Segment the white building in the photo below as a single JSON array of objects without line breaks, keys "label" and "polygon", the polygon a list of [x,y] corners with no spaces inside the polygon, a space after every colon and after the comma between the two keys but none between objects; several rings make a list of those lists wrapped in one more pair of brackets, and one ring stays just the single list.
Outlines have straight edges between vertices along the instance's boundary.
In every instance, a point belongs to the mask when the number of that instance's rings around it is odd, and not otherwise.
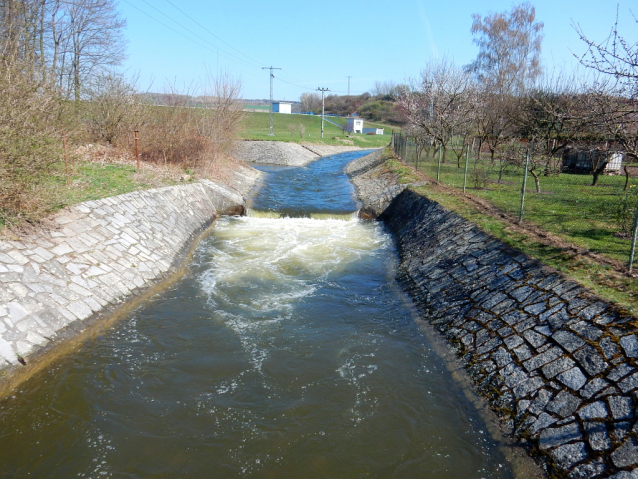
[{"label": "white building", "polygon": [[292,104],[288,102],[273,102],[272,106],[273,110],[274,113],[278,113],[291,114],[291,106]]},{"label": "white building", "polygon": [[382,128],[362,128],[362,133],[364,134],[377,135],[383,135],[384,133],[384,129]]},{"label": "white building", "polygon": [[351,117],[353,118],[347,118],[347,122],[346,131],[353,133],[362,133],[364,121],[362,119]]}]

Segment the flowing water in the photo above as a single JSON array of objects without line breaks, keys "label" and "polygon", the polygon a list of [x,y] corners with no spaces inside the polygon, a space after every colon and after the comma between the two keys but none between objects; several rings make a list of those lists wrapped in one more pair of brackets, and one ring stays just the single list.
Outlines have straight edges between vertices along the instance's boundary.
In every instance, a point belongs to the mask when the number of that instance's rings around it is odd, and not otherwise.
[{"label": "flowing water", "polygon": [[13,395],[3,401],[0,411],[0,474],[6,477],[67,478],[77,477],[152,478],[504,478],[514,477],[497,444],[487,433],[483,421],[415,324],[411,310],[393,280],[396,255],[391,238],[380,224],[355,220],[351,186],[341,172],[345,164],[362,153],[352,153],[323,159],[306,168],[263,168],[269,175],[253,202],[253,216],[223,218],[199,245],[185,278],[138,308],[100,336],[89,341],[22,385]]}]

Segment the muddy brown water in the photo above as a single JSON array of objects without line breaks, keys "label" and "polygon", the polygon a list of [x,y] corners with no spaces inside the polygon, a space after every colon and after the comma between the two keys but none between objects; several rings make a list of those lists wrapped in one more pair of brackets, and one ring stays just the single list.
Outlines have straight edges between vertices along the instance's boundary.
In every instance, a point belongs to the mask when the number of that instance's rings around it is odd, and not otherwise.
[{"label": "muddy brown water", "polygon": [[262,168],[269,173],[265,184],[254,199],[252,216],[222,219],[200,244],[184,278],[136,309],[115,325],[29,379],[1,403],[0,474],[4,477],[68,478],[77,477],[107,478],[514,478],[501,446],[487,432],[485,422],[415,323],[412,308],[395,283],[396,252],[392,240],[381,224],[356,220],[351,185],[340,171],[361,152],[332,156],[302,168]]}]

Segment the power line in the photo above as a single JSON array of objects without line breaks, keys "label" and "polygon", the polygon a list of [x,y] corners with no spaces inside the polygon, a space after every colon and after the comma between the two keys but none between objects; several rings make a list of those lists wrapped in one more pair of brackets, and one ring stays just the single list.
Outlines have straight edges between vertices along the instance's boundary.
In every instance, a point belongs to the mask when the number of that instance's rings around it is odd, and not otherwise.
[{"label": "power line", "polygon": [[[197,41],[163,22],[130,2],[127,0],[121,0],[125,3],[129,5],[163,26],[172,31],[176,33],[182,37],[207,50],[213,53],[219,53],[220,49],[206,40],[204,38],[203,40],[213,46],[217,50],[214,50],[207,46]],[[220,51],[224,52],[229,59],[238,61],[248,66],[257,67],[243,60],[233,56],[222,50]],[[181,27],[188,31],[191,31],[177,22],[171,19],[173,21]],[[192,33],[200,38],[202,38],[192,32]],[[161,13],[166,16],[165,14],[158,10]],[[151,5],[151,7],[157,9]]]},{"label": "power line", "polygon": [[322,97],[322,112],[321,133],[321,137],[323,140],[324,136],[324,126],[325,110],[324,93],[327,91],[331,91],[327,88],[323,88],[319,87],[318,86],[317,91],[321,91]]},{"label": "power line", "polygon": [[270,106],[269,129],[269,136],[274,136],[273,127],[273,81],[274,77],[273,70],[281,70],[281,68],[271,67],[262,67],[262,69],[270,69]]},{"label": "power line", "polygon": [[211,35],[226,45],[245,57],[258,64],[263,63],[256,60],[245,54],[225,41],[221,38],[216,35],[208,29],[195,20],[169,0],[166,0],[168,3],[204,30]]}]

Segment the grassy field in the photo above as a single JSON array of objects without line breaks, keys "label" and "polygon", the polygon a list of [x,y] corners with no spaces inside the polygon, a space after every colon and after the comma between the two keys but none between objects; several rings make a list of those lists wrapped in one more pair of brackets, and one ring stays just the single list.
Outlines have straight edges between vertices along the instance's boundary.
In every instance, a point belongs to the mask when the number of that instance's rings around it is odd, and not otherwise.
[{"label": "grassy field", "polygon": [[[578,246],[620,261],[627,262],[630,246],[627,230],[631,228],[638,195],[638,178],[631,178],[630,188],[624,193],[625,176],[600,176],[598,186],[591,186],[592,175],[561,173],[560,175],[540,176],[541,193],[536,192],[533,176],[528,176],[525,200],[524,221],[538,226]],[[476,168],[470,159],[467,182],[467,191],[473,195],[483,198],[502,211],[517,217],[520,211],[523,168],[508,168],[498,183],[498,173],[485,161]],[[464,160],[459,169],[456,160],[449,159],[441,165],[440,182],[462,190],[464,181]],[[438,163],[435,159],[420,162],[418,169],[431,178],[437,178]]]},{"label": "grassy field", "polygon": [[[633,314],[638,314],[638,278],[628,276],[608,265],[599,263],[573,250],[555,246],[538,237],[513,228],[511,223],[501,218],[486,213],[464,197],[461,191],[453,188],[440,187],[434,183],[418,187],[414,190],[437,202],[479,226],[484,231],[545,264],[555,268],[593,291],[603,298],[619,305]],[[397,161],[391,160],[385,165],[404,182],[414,182],[419,180],[413,169]],[[469,195],[476,195],[479,190],[468,190]]]},{"label": "grassy field", "polygon": [[[247,112],[240,133],[240,138],[255,140],[269,140],[293,142],[316,143],[335,145],[352,145],[364,148],[376,148],[388,145],[392,136],[389,131],[383,135],[368,135],[344,133],[341,129],[326,121],[324,125],[324,138],[321,140],[321,117],[316,115],[295,115],[274,113],[273,118],[273,127],[274,137],[269,136],[269,113]],[[303,124],[305,130],[302,138],[297,131],[291,133],[289,126]],[[330,117],[331,120],[337,122],[338,117]]]},{"label": "grassy field", "polygon": [[[71,164],[69,179],[67,186],[64,163],[56,164],[43,189],[39,190],[38,195],[47,195],[48,201],[42,203],[47,205],[47,210],[42,213],[52,213],[65,207],[86,201],[99,199],[124,194],[129,192],[170,185],[178,183],[180,174],[177,170],[170,173],[159,168],[143,164],[142,171],[137,173],[135,164],[107,163],[84,161],[78,161]],[[7,226],[0,215],[0,233]],[[36,211],[39,217],[44,215],[40,212]]]}]

